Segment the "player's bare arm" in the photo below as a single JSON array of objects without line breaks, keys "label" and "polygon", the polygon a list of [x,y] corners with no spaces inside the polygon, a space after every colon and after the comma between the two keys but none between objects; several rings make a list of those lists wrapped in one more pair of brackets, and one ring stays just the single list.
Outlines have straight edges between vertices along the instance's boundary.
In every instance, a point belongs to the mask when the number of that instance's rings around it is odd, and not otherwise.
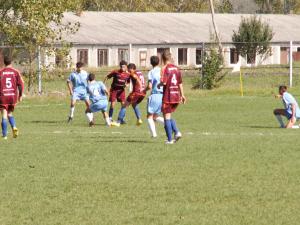
[{"label": "player's bare arm", "polygon": [[182,103],[185,104],[186,102],[186,97],[184,96],[183,85],[184,84],[180,84],[179,86],[182,100]]},{"label": "player's bare arm", "polygon": [[71,82],[69,80],[67,82],[67,86],[70,94],[72,97],[73,93],[73,90]]}]

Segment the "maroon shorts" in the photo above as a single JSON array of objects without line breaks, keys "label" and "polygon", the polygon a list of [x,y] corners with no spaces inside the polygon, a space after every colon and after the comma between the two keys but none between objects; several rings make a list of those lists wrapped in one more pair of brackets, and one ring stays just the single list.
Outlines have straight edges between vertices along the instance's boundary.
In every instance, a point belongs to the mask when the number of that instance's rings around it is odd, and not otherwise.
[{"label": "maroon shorts", "polygon": [[110,93],[109,102],[114,102],[116,101],[121,102],[125,102],[126,97],[125,94],[125,89],[117,89],[119,90],[110,89]]},{"label": "maroon shorts", "polygon": [[179,103],[171,103],[173,104],[169,103],[163,103],[162,108],[163,115],[164,114],[171,113],[175,112],[176,108],[178,107]]},{"label": "maroon shorts", "polygon": [[144,94],[132,92],[127,98],[126,101],[132,104],[138,104],[143,101],[143,100],[145,97],[145,95]]},{"label": "maroon shorts", "polygon": [[4,109],[9,112],[13,112],[15,107],[15,105],[13,104],[0,104],[0,110],[3,110]]}]

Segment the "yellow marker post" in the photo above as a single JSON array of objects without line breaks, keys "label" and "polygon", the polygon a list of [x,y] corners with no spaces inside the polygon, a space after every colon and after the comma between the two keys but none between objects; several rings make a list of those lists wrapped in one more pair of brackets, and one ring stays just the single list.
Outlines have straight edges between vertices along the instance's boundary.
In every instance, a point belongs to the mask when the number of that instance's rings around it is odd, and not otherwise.
[{"label": "yellow marker post", "polygon": [[243,83],[242,75],[242,71],[240,68],[240,93],[242,98],[244,96]]}]

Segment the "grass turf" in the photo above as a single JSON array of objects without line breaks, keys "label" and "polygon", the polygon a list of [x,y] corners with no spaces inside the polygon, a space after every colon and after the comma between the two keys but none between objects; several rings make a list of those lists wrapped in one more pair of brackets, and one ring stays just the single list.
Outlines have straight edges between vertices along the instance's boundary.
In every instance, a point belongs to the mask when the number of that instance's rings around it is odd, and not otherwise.
[{"label": "grass turf", "polygon": [[[300,165],[299,130],[290,130],[278,129],[277,123],[272,115],[272,108],[281,107],[280,101],[273,99],[270,93],[277,91],[271,87],[266,90],[256,88],[258,95],[238,97],[238,88],[226,92],[226,86],[215,91],[191,91],[189,83],[186,87],[188,104],[180,107],[174,116],[184,137],[177,145],[168,146],[164,145],[165,135],[162,127],[158,125],[160,137],[156,140],[150,138],[146,124],[136,128],[133,110],[129,108],[127,116],[128,125],[118,128],[106,128],[100,115],[96,115],[96,127],[88,128],[84,113],[84,104],[79,104],[76,109],[75,118],[72,124],[67,124],[68,104],[68,97],[51,97],[29,98],[17,107],[15,114],[20,133],[20,138],[0,142],[1,161],[0,166],[0,223],[5,225],[14,224],[61,224],[65,225],[102,224],[127,225],[138,224],[187,224],[223,225],[266,224],[298,224],[300,220],[299,188],[300,178]],[[65,84],[49,82],[45,86],[62,90]],[[226,79],[227,91],[236,81],[236,77]],[[145,117],[145,101],[141,108]],[[291,92],[300,93],[296,88]],[[252,93],[248,88],[245,93]]]}]

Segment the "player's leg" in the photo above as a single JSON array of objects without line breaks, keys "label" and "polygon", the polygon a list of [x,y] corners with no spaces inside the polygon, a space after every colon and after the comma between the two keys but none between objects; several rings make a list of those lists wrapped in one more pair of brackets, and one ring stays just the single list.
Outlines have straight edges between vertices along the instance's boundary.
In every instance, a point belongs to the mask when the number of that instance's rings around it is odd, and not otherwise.
[{"label": "player's leg", "polygon": [[153,103],[153,95],[152,95],[148,97],[147,106],[147,120],[149,129],[152,137],[155,138],[157,137],[156,129],[155,126],[153,112],[154,114]]},{"label": "player's leg", "polygon": [[168,140],[167,140],[166,144],[172,144],[175,142],[172,139],[173,130],[172,129],[171,117],[171,113],[167,111],[165,111],[164,114],[164,122],[165,126],[164,126],[166,134]]},{"label": "player's leg", "polygon": [[2,135],[3,139],[7,139],[7,120],[8,114],[6,109],[1,109],[2,120],[1,124],[2,130]]},{"label": "player's leg", "polygon": [[107,126],[110,127],[111,125],[111,121],[110,121],[108,113],[107,114],[106,110],[104,110],[102,111],[103,117]]},{"label": "player's leg", "polygon": [[92,105],[87,109],[85,110],[87,111],[85,111],[87,119],[88,119],[89,125],[91,127],[95,125],[94,122],[94,118],[93,111],[94,111],[93,109],[94,105]]},{"label": "player's leg", "polygon": [[13,107],[15,106],[11,106],[10,110],[9,108],[8,111],[8,120],[10,124],[12,129],[14,139],[15,138],[17,138],[19,134],[18,128],[16,126],[15,117],[14,119],[13,112],[14,108]]},{"label": "player's leg", "polygon": [[129,105],[130,106],[131,103],[126,100],[123,104],[123,102],[121,103],[122,105],[118,116],[118,120],[117,123],[122,124],[124,124],[124,119],[126,115],[126,109]]},{"label": "player's leg", "polygon": [[74,93],[71,99],[70,107],[70,111],[69,115],[68,122],[71,122],[73,120],[75,109],[75,105],[77,100],[75,96],[74,97]]},{"label": "player's leg", "polygon": [[137,101],[136,103],[133,103],[132,106],[136,116],[137,120],[137,121],[136,125],[139,126],[143,123],[142,119],[141,118],[141,113],[138,106],[138,105]]},{"label": "player's leg", "polygon": [[282,116],[286,116],[286,110],[284,109],[275,109],[273,112],[280,125],[281,128],[284,128],[285,126],[284,122],[283,121]]},{"label": "player's leg", "polygon": [[115,105],[115,101],[111,101],[110,103],[109,116],[109,117],[112,122],[113,118],[112,120],[113,117],[113,114]]}]

